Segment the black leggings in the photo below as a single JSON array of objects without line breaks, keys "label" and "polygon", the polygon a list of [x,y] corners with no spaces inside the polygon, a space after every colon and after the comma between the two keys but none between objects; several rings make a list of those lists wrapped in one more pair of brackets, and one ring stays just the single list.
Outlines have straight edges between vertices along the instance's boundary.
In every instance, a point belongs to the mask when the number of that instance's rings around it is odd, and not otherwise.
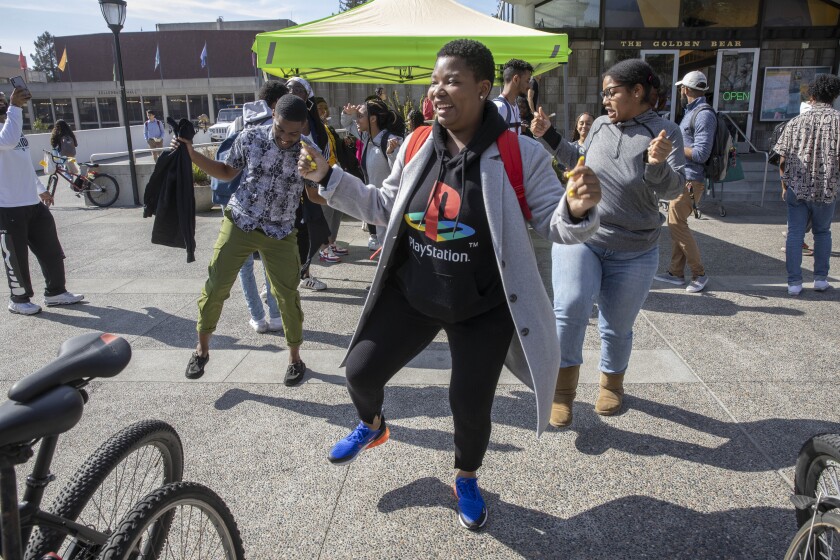
[{"label": "black leggings", "polygon": [[28,250],[32,251],[38,261],[45,279],[45,296],[55,296],[65,292],[65,281],[64,254],[58,238],[54,219],[46,206],[41,203],[20,207],[0,208],[0,248],[9,285],[11,301],[18,303],[27,303],[34,294],[30,275]]},{"label": "black leggings", "polygon": [[410,306],[402,294],[396,288],[386,285],[380,298],[373,309],[346,361],[346,374],[349,393],[361,419],[370,424],[381,412],[384,399],[384,386],[393,376],[432,341],[442,328],[447,334],[452,362],[449,397],[454,423],[455,469],[474,471],[480,467],[488,445],[491,431],[491,413],[494,396],[503,364],[514,332],[514,327],[506,302],[481,315],[459,323],[451,324],[426,316]]}]

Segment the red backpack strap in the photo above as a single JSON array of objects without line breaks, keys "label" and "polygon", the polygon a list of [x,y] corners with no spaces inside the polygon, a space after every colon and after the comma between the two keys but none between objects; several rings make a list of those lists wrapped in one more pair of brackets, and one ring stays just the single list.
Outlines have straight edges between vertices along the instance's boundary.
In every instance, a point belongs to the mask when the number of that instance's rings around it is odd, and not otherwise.
[{"label": "red backpack strap", "polygon": [[432,126],[424,125],[416,128],[411,135],[409,139],[405,154],[404,164],[407,165],[414,155],[418,152],[429,136],[432,130]]},{"label": "red backpack strap", "polygon": [[524,187],[523,168],[517,133],[506,129],[497,139],[497,145],[509,180],[514,190],[524,218],[528,221],[532,220],[532,215],[527,203]]}]

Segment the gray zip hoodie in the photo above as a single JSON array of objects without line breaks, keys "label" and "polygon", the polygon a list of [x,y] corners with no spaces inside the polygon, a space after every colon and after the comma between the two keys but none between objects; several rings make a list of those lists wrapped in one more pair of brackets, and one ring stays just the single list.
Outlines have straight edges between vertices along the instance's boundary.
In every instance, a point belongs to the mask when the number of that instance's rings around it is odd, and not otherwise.
[{"label": "gray zip hoodie", "polygon": [[[613,124],[606,115],[596,119],[584,145],[587,166],[594,170],[601,182],[602,199],[598,207],[601,220],[600,228],[587,243],[597,246],[619,251],[646,251],[656,246],[665,217],[658,210],[659,199],[670,200],[682,193],[686,181],[683,169],[685,164],[683,137],[678,126],[650,110],[626,122]],[[674,148],[665,163],[657,165],[646,164],[648,143],[664,129]]]}]

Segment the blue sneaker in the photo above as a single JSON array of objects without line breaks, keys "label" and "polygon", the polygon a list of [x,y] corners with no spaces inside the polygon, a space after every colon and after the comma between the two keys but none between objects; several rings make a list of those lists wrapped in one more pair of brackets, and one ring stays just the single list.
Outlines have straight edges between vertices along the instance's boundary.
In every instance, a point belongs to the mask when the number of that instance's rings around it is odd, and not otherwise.
[{"label": "blue sneaker", "polygon": [[381,425],[379,430],[372,430],[366,426],[364,422],[360,422],[358,426],[346,437],[334,445],[329,454],[328,459],[332,464],[343,464],[353,461],[362,451],[385,443],[389,438],[389,430],[383,417],[381,420]]},{"label": "blue sneaker", "polygon": [[478,488],[477,479],[464,477],[457,477],[453,489],[458,500],[457,506],[459,521],[462,526],[472,531],[477,531],[485,525],[488,516],[484,501]]}]

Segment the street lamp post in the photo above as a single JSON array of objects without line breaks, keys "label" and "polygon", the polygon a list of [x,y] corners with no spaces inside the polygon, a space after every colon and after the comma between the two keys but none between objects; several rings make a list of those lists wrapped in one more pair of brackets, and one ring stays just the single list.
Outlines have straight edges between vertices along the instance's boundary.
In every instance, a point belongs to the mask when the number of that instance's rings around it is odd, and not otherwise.
[{"label": "street lamp post", "polygon": [[126,15],[126,0],[99,0],[103,17],[114,35],[116,55],[116,70],[118,74],[124,123],[128,153],[133,196],[135,205],[140,205],[139,192],[137,182],[137,176],[131,136],[125,84],[122,61],[119,34],[123,26]]}]

